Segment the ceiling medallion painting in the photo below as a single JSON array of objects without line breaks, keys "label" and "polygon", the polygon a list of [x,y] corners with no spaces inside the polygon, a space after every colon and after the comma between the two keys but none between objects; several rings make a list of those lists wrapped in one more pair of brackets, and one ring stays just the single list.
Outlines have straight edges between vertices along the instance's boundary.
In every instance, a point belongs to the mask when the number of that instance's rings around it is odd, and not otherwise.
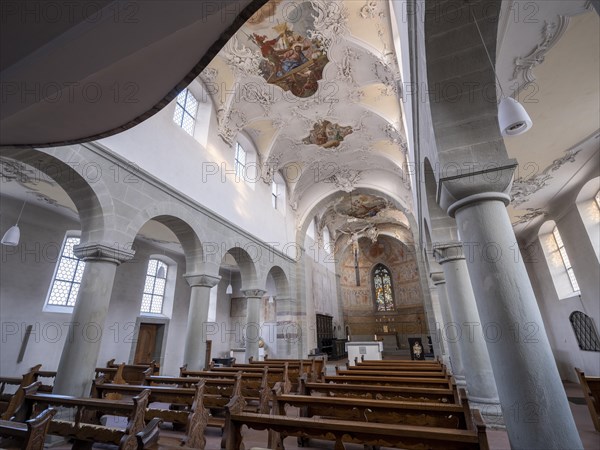
[{"label": "ceiling medallion painting", "polygon": [[267,82],[278,86],[285,91],[289,91],[295,96],[303,98],[312,96],[318,90],[318,81],[322,79],[324,66],[328,63],[327,52],[325,45],[316,32],[315,21],[319,14],[311,2],[284,1],[269,3],[255,14],[242,29],[249,42],[259,50],[262,57],[259,66],[260,73]]},{"label": "ceiling medallion painting", "polygon": [[344,127],[326,120],[323,120],[314,124],[313,128],[310,132],[309,136],[302,140],[304,144],[314,144],[326,148],[338,147],[345,137],[353,132],[353,130],[351,126]]},{"label": "ceiling medallion painting", "polygon": [[348,195],[338,203],[335,207],[337,213],[352,217],[359,219],[364,219],[376,216],[379,212],[388,207],[388,202],[382,198],[366,194],[360,194],[356,195]]}]

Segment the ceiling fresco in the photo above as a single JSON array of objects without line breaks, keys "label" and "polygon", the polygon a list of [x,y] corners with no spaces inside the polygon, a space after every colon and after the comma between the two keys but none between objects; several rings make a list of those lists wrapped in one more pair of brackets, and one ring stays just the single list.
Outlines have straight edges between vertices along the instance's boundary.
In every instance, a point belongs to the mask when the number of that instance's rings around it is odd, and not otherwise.
[{"label": "ceiling fresco", "polygon": [[232,144],[239,133],[245,134],[255,144],[259,161],[263,167],[262,180],[269,184],[278,171],[286,181],[291,210],[318,201],[316,197],[337,191],[350,192],[386,172],[405,194],[410,189],[404,169],[407,149],[400,95],[401,77],[394,51],[394,41],[388,2],[327,0],[279,0],[269,2],[252,17],[233,37],[200,76],[217,110],[218,133],[225,142]]}]

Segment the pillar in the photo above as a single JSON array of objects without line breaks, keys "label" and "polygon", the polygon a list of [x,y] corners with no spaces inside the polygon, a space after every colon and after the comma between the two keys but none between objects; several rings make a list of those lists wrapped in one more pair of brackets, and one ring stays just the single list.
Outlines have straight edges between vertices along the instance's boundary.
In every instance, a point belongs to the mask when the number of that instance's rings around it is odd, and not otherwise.
[{"label": "pillar", "polygon": [[243,330],[243,334],[245,342],[245,359],[247,363],[250,357],[257,361],[259,357],[259,340],[261,336],[260,317],[260,310],[262,298],[267,291],[260,289],[250,289],[242,291],[243,295],[246,297],[247,305],[247,316],[246,323]]},{"label": "pillar", "polygon": [[502,426],[501,410],[494,376],[484,338],[483,331],[463,251],[462,243],[458,242],[435,244],[433,250],[434,256],[443,269],[446,282],[446,291],[451,312],[456,325],[460,331],[459,344],[467,387],[469,400],[472,406],[480,409],[488,425]]},{"label": "pillar", "polygon": [[443,318],[443,322],[441,325],[441,338],[446,345],[449,354],[450,368],[458,386],[466,386],[464,371],[461,354],[458,342],[459,338],[449,305],[446,289],[446,281],[442,272],[433,272],[429,275],[437,289],[440,307]]},{"label": "pillar", "polygon": [[188,370],[204,370],[211,361],[206,361],[206,324],[208,320],[208,313],[210,301],[210,294],[211,288],[218,284],[221,276],[215,276],[204,274],[183,274],[191,288],[189,309],[184,351],[183,363],[187,364]]},{"label": "pillar", "polygon": [[510,201],[509,193],[514,164],[463,180],[448,180],[447,192],[451,194],[448,214],[456,219],[466,256],[466,262],[471,280],[502,407],[504,419],[512,449],[519,450],[583,449],[556,365],[529,278],[520,254],[509,216],[505,207]]},{"label": "pillar", "polygon": [[296,309],[295,300],[288,298],[278,298],[276,300],[276,313],[277,327],[276,331],[277,335],[276,338],[277,358],[292,358],[296,357],[296,348],[298,339],[301,339],[301,330],[299,330],[298,325],[294,320]]},{"label": "pillar", "polygon": [[75,255],[86,263],[71,320],[69,333],[65,342],[57,370],[53,391],[56,394],[88,397],[97,364],[106,317],[108,311],[117,265],[134,257],[134,252],[110,247],[99,244],[77,245],[74,250]]}]

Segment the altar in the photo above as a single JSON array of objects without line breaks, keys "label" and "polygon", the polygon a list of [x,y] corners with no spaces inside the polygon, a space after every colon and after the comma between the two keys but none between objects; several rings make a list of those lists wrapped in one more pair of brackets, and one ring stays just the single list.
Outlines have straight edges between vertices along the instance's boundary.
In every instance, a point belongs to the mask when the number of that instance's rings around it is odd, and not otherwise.
[{"label": "altar", "polygon": [[345,343],[345,348],[348,355],[349,364],[354,365],[355,358],[361,359],[361,355],[367,360],[382,360],[383,342],[379,341],[353,341]]}]

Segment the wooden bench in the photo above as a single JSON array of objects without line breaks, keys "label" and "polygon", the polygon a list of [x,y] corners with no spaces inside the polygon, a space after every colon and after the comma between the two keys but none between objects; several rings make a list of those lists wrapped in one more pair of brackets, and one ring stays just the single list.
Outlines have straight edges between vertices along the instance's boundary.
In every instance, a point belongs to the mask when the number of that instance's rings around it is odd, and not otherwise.
[{"label": "wooden bench", "polygon": [[[472,411],[470,410],[465,391],[461,389],[458,404],[404,402],[385,400],[322,397],[299,395],[286,395],[275,391],[274,415],[286,416],[286,406],[291,406],[297,408],[301,416],[319,420],[324,419],[347,420],[362,422],[433,427],[475,431],[476,427]],[[281,440],[284,436],[274,437],[276,445],[281,448]],[[303,446],[307,446],[309,442],[303,441]]]},{"label": "wooden bench", "polygon": [[[24,374],[20,377],[0,377],[0,419],[5,420],[10,420],[22,401],[24,395],[22,388],[30,385],[35,381],[35,374],[41,367],[41,363],[31,368]],[[7,386],[14,386],[14,392],[6,392]]]},{"label": "wooden bench", "polygon": [[424,378],[400,377],[380,376],[374,377],[372,376],[337,375],[333,376],[324,376],[324,383],[350,384],[355,385],[364,384],[371,385],[404,386],[434,388],[451,388],[453,381],[453,377],[445,378]]},{"label": "wooden bench", "polygon": [[304,380],[301,381],[301,395],[316,395],[332,397],[339,397],[369,399],[386,400],[404,401],[425,402],[457,404],[459,402],[456,384],[453,382],[450,388],[429,388],[415,387],[349,384],[320,383],[307,382]]},{"label": "wooden bench", "polygon": [[312,366],[305,369],[302,364],[295,364],[286,362],[282,363],[272,363],[256,362],[252,364],[235,364],[229,369],[233,370],[254,371],[258,371],[265,367],[269,367],[271,373],[278,369],[283,370],[287,373],[286,377],[289,381],[291,391],[298,392],[300,377],[305,373],[311,376],[312,374]]},{"label": "wooden bench", "polygon": [[480,414],[477,410],[473,410],[474,424],[474,429],[460,430],[444,428],[409,425],[387,424],[332,419],[297,417],[290,417],[279,415],[268,415],[242,412],[241,408],[227,410],[228,429],[231,433],[227,442],[227,450],[239,450],[244,445],[241,431],[243,426],[258,430],[270,430],[276,438],[277,433],[289,436],[330,440],[335,440],[335,450],[345,450],[344,442],[348,442],[369,445],[408,449],[451,450],[489,450],[484,424]]},{"label": "wooden bench", "polygon": [[372,361],[358,362],[355,357],[355,365],[350,365],[348,361],[346,365],[350,367],[354,367],[367,369],[375,367],[380,368],[378,367],[389,368],[386,370],[391,370],[394,368],[405,370],[426,371],[447,371],[446,365],[440,364],[428,364],[419,363],[415,364],[408,361],[407,362],[403,361]]},{"label": "wooden bench", "polygon": [[594,426],[596,431],[600,432],[600,377],[594,377],[586,376],[582,370],[576,367],[575,371],[578,377]]},{"label": "wooden bench", "polygon": [[112,359],[107,362],[107,368],[117,368],[122,367],[121,374],[126,383],[133,384],[141,384],[146,374],[155,375],[159,375],[160,366],[154,361],[148,364],[127,364],[123,363],[119,364],[115,364],[115,359]]},{"label": "wooden bench", "polygon": [[[204,381],[202,380],[195,386],[194,390],[193,400],[187,420],[186,433],[184,440],[176,439],[174,443],[172,439],[159,437],[158,442],[148,442],[146,437],[142,433],[138,433],[138,447],[153,450],[189,449],[193,448],[198,449],[204,449],[206,446],[206,439],[204,436],[204,432],[209,423],[210,418],[208,411],[204,406],[203,402],[204,394]],[[128,386],[116,385],[120,388],[130,388],[133,386]]]},{"label": "wooden bench", "polygon": [[[264,368],[259,366],[242,369],[234,367],[219,367],[209,371],[188,371],[183,366],[180,370],[180,376],[183,377],[196,377],[194,378],[203,377],[208,372],[215,372],[221,374],[236,374],[241,371],[244,375],[252,373],[261,375],[264,371]],[[286,365],[282,368],[268,368],[267,377],[267,383],[269,388],[273,388],[277,383],[281,383],[285,392],[287,393],[291,391],[292,386],[288,374],[288,366]]]},{"label": "wooden bench", "polygon": [[52,417],[56,414],[56,410],[52,408],[48,408],[32,419],[28,420],[24,423],[5,420],[0,420],[0,434],[4,439],[0,439],[0,446],[4,449],[11,448],[12,445],[16,445],[20,450],[43,450],[46,436]]},{"label": "wooden bench", "polygon": [[[109,400],[93,398],[81,398],[69,396],[37,393],[37,389],[41,383],[37,382],[25,388],[25,396],[22,404],[14,416],[17,421],[23,421],[27,418],[32,416],[40,406],[55,406],[67,408],[74,408],[73,420],[66,420],[64,411],[59,419],[53,419],[50,423],[48,434],[56,435],[75,440],[75,445],[85,447],[92,443],[106,443],[117,445],[119,449],[129,450],[138,448],[138,432],[144,442],[152,443],[158,439],[158,426],[161,419],[153,419],[147,426],[144,419],[150,393],[148,389],[130,400]],[[123,416],[127,418],[127,425],[125,429],[103,426],[99,424],[99,418],[103,415]]]},{"label": "wooden bench", "polygon": [[252,357],[250,357],[248,365],[242,364],[234,364],[233,367],[256,366],[270,367],[273,368],[282,367],[286,364],[288,364],[288,371],[293,390],[297,392],[299,387],[299,380],[302,375],[305,374],[309,377],[311,381],[316,381],[317,374],[316,373],[316,360],[308,360],[292,359],[284,361],[275,361],[271,360],[261,361],[254,361]]},{"label": "wooden bench", "polygon": [[[291,362],[301,361],[306,364],[312,361],[313,365],[313,379],[309,381],[320,381],[325,373],[326,366],[327,360],[327,355],[320,356],[312,359],[304,359],[300,360],[296,359],[284,359],[270,358],[266,353],[264,357],[265,362],[274,362],[278,363]],[[253,363],[252,359],[250,362]]]},{"label": "wooden bench", "polygon": [[390,367],[382,368],[365,369],[364,367],[358,367],[352,366],[346,369],[341,369],[336,365],[336,375],[351,375],[374,376],[390,376],[413,377],[440,378],[446,379],[450,376],[444,371],[423,371],[403,370]]},{"label": "wooden bench", "polygon": [[151,387],[168,385],[177,388],[188,388],[202,380],[206,382],[205,393],[212,395],[220,395],[230,397],[233,395],[236,378],[239,373],[241,386],[240,391],[247,403],[246,410],[254,412],[260,412],[265,413],[269,412],[269,404],[271,393],[271,388],[275,387],[278,383],[273,383],[269,386],[267,368],[261,373],[252,373],[236,372],[238,373],[204,372],[200,371],[195,373],[203,374],[199,377],[180,377],[150,376],[146,377],[144,384]]}]

